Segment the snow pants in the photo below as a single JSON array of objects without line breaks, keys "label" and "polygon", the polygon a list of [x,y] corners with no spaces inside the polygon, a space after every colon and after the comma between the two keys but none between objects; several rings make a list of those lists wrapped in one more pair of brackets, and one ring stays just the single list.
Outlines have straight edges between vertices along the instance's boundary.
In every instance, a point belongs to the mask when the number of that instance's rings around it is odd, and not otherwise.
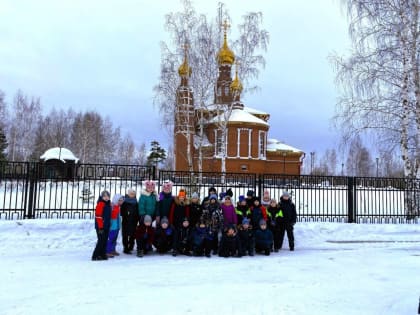
[{"label": "snow pants", "polygon": [[106,252],[108,253],[112,253],[116,251],[117,237],[118,239],[119,230],[110,230],[109,233],[107,244],[107,248]]},{"label": "snow pants", "polygon": [[92,259],[94,260],[100,258],[105,258],[106,256],[106,252],[107,242],[108,238],[109,230],[102,230],[102,233],[99,233],[99,229],[96,229],[97,237],[97,242],[96,246],[92,255]]},{"label": "snow pants", "polygon": [[281,249],[283,242],[285,233],[287,233],[288,243],[289,241],[289,247],[290,249],[294,249],[294,243],[293,224],[292,224],[285,223],[280,225],[279,234],[280,232],[279,239],[279,245],[278,249]]}]

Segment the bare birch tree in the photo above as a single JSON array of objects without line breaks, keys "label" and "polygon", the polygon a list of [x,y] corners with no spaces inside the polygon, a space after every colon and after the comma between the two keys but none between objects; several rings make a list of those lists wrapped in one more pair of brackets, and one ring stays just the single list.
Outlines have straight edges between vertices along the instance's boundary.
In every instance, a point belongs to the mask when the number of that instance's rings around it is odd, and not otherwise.
[{"label": "bare birch tree", "polygon": [[10,113],[10,120],[6,123],[8,124],[7,137],[9,144],[8,150],[9,159],[13,161],[26,161],[30,158],[35,141],[35,132],[41,113],[41,108],[40,99],[34,97],[30,98],[23,94],[22,90],[18,90],[13,101]]},{"label": "bare birch tree", "polygon": [[[342,86],[343,95],[337,107],[336,122],[340,125],[345,137],[350,135],[368,131],[379,139],[388,140],[381,143],[383,147],[394,148],[398,147],[404,166],[404,174],[407,179],[418,178],[419,170],[420,144],[420,111],[418,107],[419,77],[419,0],[342,0],[343,4],[346,8],[350,23],[349,29],[353,45],[352,55],[346,59],[335,55],[333,59],[337,69],[337,81]],[[407,216],[411,217],[417,207],[414,195],[406,194],[405,201]]]}]

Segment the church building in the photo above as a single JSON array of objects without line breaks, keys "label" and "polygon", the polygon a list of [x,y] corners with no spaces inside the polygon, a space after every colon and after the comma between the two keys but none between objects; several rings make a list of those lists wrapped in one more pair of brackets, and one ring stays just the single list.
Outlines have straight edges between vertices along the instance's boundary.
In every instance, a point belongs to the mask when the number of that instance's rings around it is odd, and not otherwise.
[{"label": "church building", "polygon": [[245,173],[300,175],[304,153],[300,150],[269,137],[269,114],[246,106],[241,101],[242,84],[239,78],[237,69],[232,81],[232,67],[235,61],[235,56],[228,46],[226,31],[227,27],[225,24],[223,45],[217,55],[217,60],[219,71],[215,88],[214,103],[203,107],[195,107],[193,93],[188,81],[193,71],[188,63],[187,53],[185,51],[184,60],[178,70],[180,78],[180,84],[177,90],[174,129],[174,147],[175,171],[199,171],[199,160],[201,160],[201,171],[206,172],[222,172]]}]

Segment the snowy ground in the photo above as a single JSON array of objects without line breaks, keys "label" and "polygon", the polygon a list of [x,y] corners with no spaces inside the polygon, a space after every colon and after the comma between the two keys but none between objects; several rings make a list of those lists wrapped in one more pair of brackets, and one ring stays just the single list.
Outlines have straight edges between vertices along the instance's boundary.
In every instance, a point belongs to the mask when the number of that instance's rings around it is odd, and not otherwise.
[{"label": "snowy ground", "polygon": [[92,221],[72,220],[27,220],[23,221],[0,221],[0,314],[61,314],[277,314],[335,314],[388,314],[409,315],[416,314],[420,293],[420,225],[361,225],[322,223],[297,223],[296,228],[296,252],[285,250],[268,257],[263,256],[225,259],[214,256],[210,258],[178,257],[152,255],[141,258],[124,255],[108,261],[89,261],[96,240]]}]

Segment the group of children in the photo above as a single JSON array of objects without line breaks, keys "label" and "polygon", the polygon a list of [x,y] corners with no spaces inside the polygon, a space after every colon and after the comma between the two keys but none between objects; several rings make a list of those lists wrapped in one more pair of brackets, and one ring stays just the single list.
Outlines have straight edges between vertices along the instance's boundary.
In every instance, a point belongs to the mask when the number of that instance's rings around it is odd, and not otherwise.
[{"label": "group of children", "polygon": [[125,197],[116,193],[111,202],[109,192],[103,191],[98,200],[95,212],[95,226],[98,238],[97,244],[91,260],[104,260],[120,255],[116,250],[116,244],[121,222],[123,253],[131,254],[136,244],[137,257],[142,257],[155,249],[158,254],[170,253],[174,256],[180,254],[190,256],[203,256],[210,257],[217,254],[222,257],[241,257],[245,255],[254,256],[254,252],[268,255],[281,249],[285,233],[287,233],[290,251],[294,251],[294,242],[293,227],[296,222],[296,210],[288,192],[284,191],[278,204],[275,199],[270,199],[269,192],[265,191],[262,200],[251,190],[247,191],[247,196],[240,196],[236,206],[232,202],[233,194],[230,188],[218,196],[215,187],[209,188],[208,195],[201,203],[198,194],[194,192],[189,199],[185,190],[181,189],[176,197],[172,195],[172,183],[168,181],[163,184],[162,191],[157,194],[154,181],[145,181],[145,188],[137,199],[136,193],[133,189],[129,189]]}]

